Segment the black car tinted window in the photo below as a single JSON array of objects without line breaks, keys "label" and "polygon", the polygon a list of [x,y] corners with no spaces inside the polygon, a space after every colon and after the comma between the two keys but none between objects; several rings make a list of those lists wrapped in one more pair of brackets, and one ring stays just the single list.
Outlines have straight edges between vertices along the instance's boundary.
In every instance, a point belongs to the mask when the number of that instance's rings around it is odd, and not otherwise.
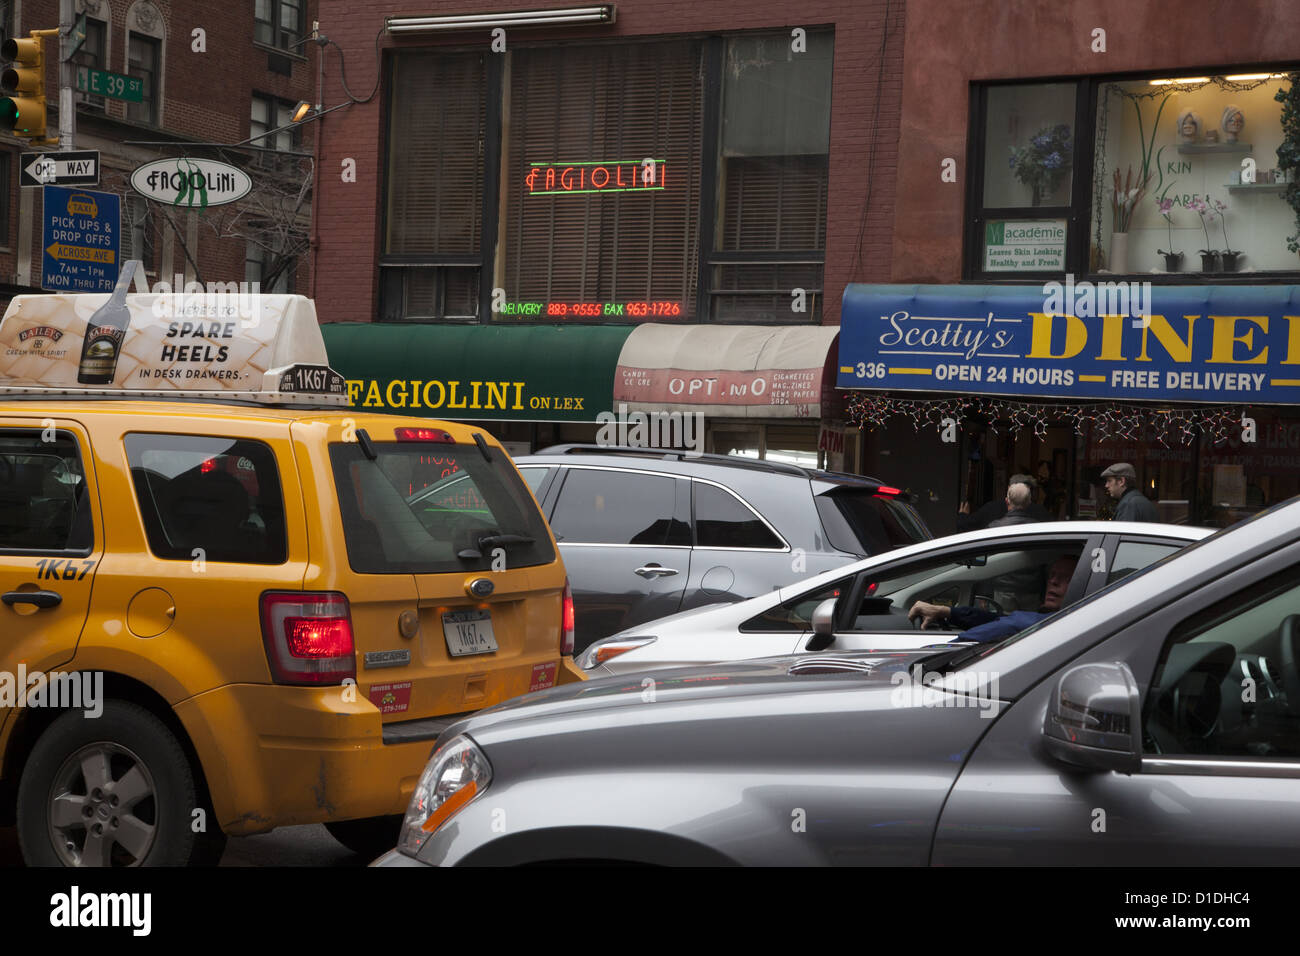
[{"label": "black car tinted window", "polygon": [[693,481],[696,547],[709,547],[755,549],[783,549],[786,545],[760,519],[758,515],[728,491],[700,481]]},{"label": "black car tinted window", "polygon": [[163,559],[262,564],[282,564],[287,557],[284,509],[280,479],[272,450],[263,442],[219,437],[148,434],[129,434],[124,440],[136,495],[151,553]]},{"label": "black car tinted window", "polygon": [[816,503],[823,526],[833,546],[841,551],[868,556],[927,539],[930,536],[909,505],[894,498],[877,496],[865,491],[845,489],[816,496]]},{"label": "black car tinted window", "polygon": [[91,510],[76,440],[66,432],[54,433],[52,441],[45,441],[42,433],[0,430],[0,550],[88,553],[92,546]]},{"label": "black car tinted window", "polygon": [[689,528],[676,518],[676,478],[607,470],[575,468],[566,476],[552,519],[552,527],[559,542],[576,543],[665,546],[690,544]]}]

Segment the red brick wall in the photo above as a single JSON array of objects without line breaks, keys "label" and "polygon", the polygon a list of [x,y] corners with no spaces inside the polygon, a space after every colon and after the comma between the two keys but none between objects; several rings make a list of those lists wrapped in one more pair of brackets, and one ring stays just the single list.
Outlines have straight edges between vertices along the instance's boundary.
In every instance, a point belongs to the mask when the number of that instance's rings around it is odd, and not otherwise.
[{"label": "red brick wall", "polygon": [[[904,64],[904,107],[898,152],[907,159],[899,171],[893,277],[895,281],[949,283],[961,279],[963,219],[970,83],[988,80],[1153,71],[1225,68],[1221,72],[1252,72],[1251,64],[1295,63],[1300,55],[1300,31],[1295,0],[1184,0],[1135,3],[1131,0],[1087,0],[1065,4],[1057,0],[908,0]],[[941,164],[947,156],[958,160],[958,183],[941,183]],[[1106,53],[1092,52],[1092,30],[1105,29]]]},{"label": "red brick wall", "polygon": [[[132,168],[153,159],[184,154],[179,147],[122,147],[127,140],[166,140],[176,136],[203,142],[234,143],[248,138],[253,91],[294,102],[304,99],[316,102],[317,46],[309,41],[292,58],[292,75],[284,76],[268,69],[268,48],[255,44],[252,2],[212,3],[201,0],[153,0],[165,26],[161,68],[162,86],[161,129],[127,122],[125,103],[109,99],[106,117],[78,114],[76,149],[100,148],[104,170],[98,189],[132,195],[127,179]],[[245,241],[218,235],[212,226],[217,214],[216,208],[200,215],[198,248],[191,249],[204,281],[241,281],[244,276]],[[11,153],[9,232],[0,251],[0,286],[14,283],[17,268],[19,233],[18,153],[40,149],[0,132],[0,149]],[[107,70],[127,73],[127,23],[133,0],[102,0],[96,17],[109,20]],[[24,0],[13,35],[26,37],[30,30],[58,27],[59,0]],[[39,285],[41,261],[41,201],[38,189],[34,197],[32,248],[32,287]],[[47,102],[58,107],[57,40],[48,39],[45,48]],[[164,231],[169,230],[160,205],[151,204],[156,256],[161,261]],[[310,286],[310,255],[302,256],[297,275],[297,290],[306,293]],[[203,29],[206,52],[194,51],[194,29]],[[189,212],[170,211],[183,236]],[[306,0],[306,29],[316,17],[316,0]],[[48,114],[50,135],[57,136],[58,117],[54,108]],[[313,148],[311,126],[304,130],[303,149]],[[185,261],[178,242],[174,265],[181,272]],[[253,168],[254,188],[258,186],[258,172]],[[156,277],[171,282],[170,274]]]},{"label": "red brick wall", "polygon": [[[843,286],[850,281],[888,281],[893,244],[895,178],[898,166],[897,128],[901,112],[904,0],[808,0],[802,3],[759,0],[738,4],[692,0],[624,0],[618,3],[615,26],[556,31],[522,28],[507,33],[507,43],[570,39],[591,42],[606,38],[716,33],[833,24],[836,30],[830,141],[830,209],[827,222],[824,323],[838,325]],[[323,320],[363,320],[376,318],[385,105],[383,90],[369,103],[340,110],[321,120],[315,217],[314,295]],[[498,0],[462,0],[397,7],[375,0],[320,0],[321,30],[344,49],[352,93],[363,97],[375,84],[374,40],[386,17],[564,6],[560,3],[501,4]],[[461,32],[450,37],[431,34],[396,41],[384,34],[381,49],[430,47],[440,43],[463,45],[475,38]],[[333,49],[326,67],[326,106],[345,101]],[[341,163],[350,157],[356,164],[356,183],[341,182]],[[888,9],[889,39],[881,61],[881,33]],[[874,165],[867,162],[873,136],[875,141]],[[487,48],[491,39],[484,30],[480,39]]]}]

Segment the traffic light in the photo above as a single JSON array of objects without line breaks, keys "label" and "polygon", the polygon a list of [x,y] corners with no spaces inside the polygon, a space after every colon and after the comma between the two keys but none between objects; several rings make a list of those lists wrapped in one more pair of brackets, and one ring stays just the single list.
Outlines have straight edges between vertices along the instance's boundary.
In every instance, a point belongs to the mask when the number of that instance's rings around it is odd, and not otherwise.
[{"label": "traffic light", "polygon": [[0,102],[0,129],[12,130],[14,135],[35,143],[47,141],[43,46],[44,35],[58,31],[31,31],[31,39],[9,38],[0,47],[0,56],[11,62],[0,75],[0,85],[4,98]]}]

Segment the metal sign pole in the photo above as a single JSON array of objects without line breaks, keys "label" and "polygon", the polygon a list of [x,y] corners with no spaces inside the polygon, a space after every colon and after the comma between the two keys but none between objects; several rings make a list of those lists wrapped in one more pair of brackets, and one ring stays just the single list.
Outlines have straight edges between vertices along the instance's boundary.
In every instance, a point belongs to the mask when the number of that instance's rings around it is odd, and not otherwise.
[{"label": "metal sign pole", "polygon": [[72,62],[73,46],[72,32],[77,20],[73,0],[60,0],[59,46],[60,72],[60,86],[59,107],[60,121],[59,150],[64,151],[72,150],[74,146],[76,113],[74,100],[75,74],[76,65]]}]

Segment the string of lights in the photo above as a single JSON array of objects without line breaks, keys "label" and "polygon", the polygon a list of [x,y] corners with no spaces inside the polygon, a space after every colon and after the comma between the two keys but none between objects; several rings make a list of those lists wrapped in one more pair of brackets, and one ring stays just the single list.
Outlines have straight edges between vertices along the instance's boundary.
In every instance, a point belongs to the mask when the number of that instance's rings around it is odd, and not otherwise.
[{"label": "string of lights", "polygon": [[1032,428],[1037,438],[1046,438],[1049,425],[1068,425],[1078,434],[1089,434],[1094,441],[1118,440],[1135,441],[1154,439],[1165,447],[1190,444],[1202,433],[1216,445],[1240,433],[1245,409],[1241,406],[1209,405],[1205,406],[1147,407],[1110,402],[1085,404],[1012,401],[996,397],[960,396],[938,399],[901,398],[882,393],[861,393],[848,400],[848,421],[869,432],[883,426],[888,418],[904,417],[918,433],[923,426],[941,431],[974,418],[987,419],[983,426],[995,435],[1000,424],[1016,435],[1023,429]]}]

